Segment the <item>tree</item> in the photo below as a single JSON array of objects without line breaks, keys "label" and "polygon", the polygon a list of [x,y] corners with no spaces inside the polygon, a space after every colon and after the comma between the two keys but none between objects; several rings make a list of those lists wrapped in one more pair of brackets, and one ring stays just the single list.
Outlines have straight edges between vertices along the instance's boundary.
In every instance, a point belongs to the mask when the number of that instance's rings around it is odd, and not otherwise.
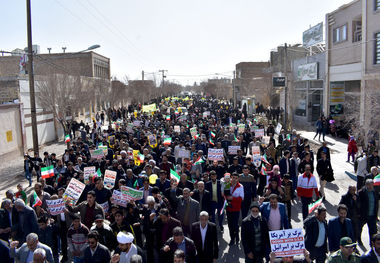
[{"label": "tree", "polygon": [[78,76],[73,76],[66,74],[52,74],[45,77],[40,81],[36,82],[37,91],[36,96],[39,105],[46,110],[53,112],[54,117],[61,125],[65,134],[70,134],[75,115],[79,113],[83,108],[84,106],[89,104],[94,96],[92,91],[88,85],[83,85],[82,79]]}]

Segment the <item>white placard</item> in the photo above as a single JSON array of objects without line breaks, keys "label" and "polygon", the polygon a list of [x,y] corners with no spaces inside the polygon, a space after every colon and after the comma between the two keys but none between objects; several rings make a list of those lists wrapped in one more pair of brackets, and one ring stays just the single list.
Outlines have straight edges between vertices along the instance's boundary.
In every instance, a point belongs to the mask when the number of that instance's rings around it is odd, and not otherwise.
[{"label": "white placard", "polygon": [[60,199],[50,200],[46,200],[46,204],[47,204],[50,215],[54,216],[59,214],[64,213],[65,207],[65,202],[62,198]]},{"label": "white placard", "polygon": [[304,242],[304,238],[302,229],[290,229],[274,231],[269,231],[269,235],[271,248],[271,251],[275,253],[277,257],[283,257],[299,255],[303,255],[305,247]]},{"label": "white placard", "polygon": [[108,189],[112,189],[114,187],[117,173],[116,171],[106,170],[104,176],[104,187]]},{"label": "white placard", "polygon": [[224,160],[223,159],[223,149],[215,149],[209,148],[208,151],[208,159],[214,161]]},{"label": "white placard", "polygon": [[65,201],[69,201],[70,203],[70,205],[75,205],[76,203],[79,199],[85,187],[85,184],[81,182],[74,178],[72,178],[63,195],[64,202]]},{"label": "white placard", "polygon": [[240,150],[240,146],[228,146],[228,154],[232,155],[236,155],[238,150]]}]

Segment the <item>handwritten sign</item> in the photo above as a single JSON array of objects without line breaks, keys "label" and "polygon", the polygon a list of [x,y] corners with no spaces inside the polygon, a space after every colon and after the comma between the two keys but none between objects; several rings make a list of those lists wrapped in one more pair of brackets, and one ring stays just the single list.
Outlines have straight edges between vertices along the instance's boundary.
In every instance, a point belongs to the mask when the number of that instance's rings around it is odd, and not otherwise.
[{"label": "handwritten sign", "polygon": [[275,129],[275,133],[278,134],[280,134],[282,127],[283,126],[279,123],[278,123]]},{"label": "handwritten sign", "polygon": [[223,149],[215,149],[209,148],[208,151],[208,159],[214,161],[224,160],[223,159]]},{"label": "handwritten sign", "polygon": [[277,257],[285,257],[289,256],[302,255],[305,247],[304,242],[304,238],[303,234],[302,229],[285,229],[287,230],[269,231],[270,244],[271,246],[271,251],[275,253]]},{"label": "handwritten sign", "polygon": [[104,176],[104,187],[108,189],[112,189],[114,187],[117,173],[116,171],[106,170]]},{"label": "handwritten sign", "polygon": [[119,205],[123,207],[126,207],[128,202],[127,196],[122,194],[120,191],[116,190],[113,191],[112,199],[112,203],[117,204],[115,205]]},{"label": "handwritten sign", "polygon": [[105,202],[101,204],[99,204],[103,209],[104,213],[107,213],[109,210],[109,204],[107,200],[106,202]]},{"label": "handwritten sign", "polygon": [[125,186],[121,186],[120,191],[121,189],[121,193],[127,196],[128,201],[131,200],[135,201],[137,200],[141,200],[143,197],[143,191],[141,191]]},{"label": "handwritten sign", "polygon": [[252,160],[253,164],[257,167],[259,167],[261,163],[261,159],[260,148],[259,146],[252,146],[251,150],[252,156]]},{"label": "handwritten sign", "polygon": [[174,132],[180,133],[180,126],[179,125],[175,125],[174,128]]},{"label": "handwritten sign", "polygon": [[46,204],[47,204],[50,215],[54,215],[52,216],[58,215],[62,213],[64,213],[65,207],[65,202],[62,198],[60,199],[50,200],[46,200]]},{"label": "handwritten sign", "polygon": [[63,195],[63,200],[65,201],[69,201],[71,206],[76,204],[76,203],[79,199],[85,187],[85,184],[81,182],[74,178],[72,178]]},{"label": "handwritten sign", "polygon": [[108,147],[106,146],[98,146],[98,149],[101,149],[103,152],[103,154],[107,154],[108,152]]},{"label": "handwritten sign", "polygon": [[94,150],[90,150],[91,158],[96,159],[100,159],[104,157],[104,154],[102,149],[98,149]]},{"label": "handwritten sign", "polygon": [[189,150],[181,149],[178,151],[178,158],[190,158],[190,152]]},{"label": "handwritten sign", "polygon": [[85,184],[89,184],[90,183],[89,178],[89,177],[94,175],[96,172],[96,167],[94,166],[90,166],[92,167],[84,167],[84,182]]},{"label": "handwritten sign", "polygon": [[258,129],[256,130],[255,131],[255,137],[257,138],[265,136],[264,135],[264,129]]},{"label": "handwritten sign", "polygon": [[245,129],[245,124],[239,124],[238,127],[238,131],[240,134],[244,133]]},{"label": "handwritten sign", "polygon": [[236,155],[238,150],[240,150],[240,146],[228,146],[228,154],[232,155]]},{"label": "handwritten sign", "polygon": [[133,121],[133,126],[138,127],[142,126],[141,125],[141,121],[137,120]]}]

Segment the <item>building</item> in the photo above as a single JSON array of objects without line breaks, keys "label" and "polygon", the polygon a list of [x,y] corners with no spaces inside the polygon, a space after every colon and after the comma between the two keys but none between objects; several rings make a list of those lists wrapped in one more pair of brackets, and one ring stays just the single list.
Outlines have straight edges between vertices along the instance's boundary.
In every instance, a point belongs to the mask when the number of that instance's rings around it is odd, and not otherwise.
[{"label": "building", "polygon": [[[35,85],[36,97],[38,97],[39,89],[39,85],[51,77],[56,76],[67,76],[67,78],[79,77],[82,85],[88,90],[93,90],[93,95],[90,103],[84,103],[83,108],[75,113],[75,117],[85,120],[89,122],[94,113],[108,106],[108,94],[111,89],[110,72],[110,59],[93,52],[79,53],[39,54],[39,49],[37,45],[34,49],[34,63]],[[10,55],[6,55],[0,56],[0,104],[20,103],[21,113],[21,118],[23,125],[23,145],[21,148],[24,150],[32,148],[32,137],[29,86],[29,81],[27,71],[27,56],[18,49]],[[56,140],[65,134],[62,129],[55,119],[52,112],[42,108],[38,103],[38,98],[36,102],[37,120],[38,140],[40,144]]]},{"label": "building", "polygon": [[380,0],[355,0],[326,15],[326,87],[324,95],[324,111],[339,120],[349,121],[354,124],[352,128],[354,132],[359,133],[365,138],[379,132],[380,124],[375,119],[380,113],[378,102],[380,98],[380,22]]},{"label": "building", "polygon": [[289,91],[289,102],[290,112],[293,114],[289,117],[293,118],[293,121],[299,124],[304,124],[308,122],[314,122],[323,114],[323,95],[325,83],[325,53],[318,53],[311,56],[306,56],[306,57],[293,60],[292,65],[292,77],[293,81],[291,87],[292,87]]},{"label": "building", "polygon": [[256,101],[266,106],[270,105],[271,90],[272,88],[271,83],[271,79],[270,62],[241,62],[235,65],[236,75],[234,82],[235,86],[235,90],[239,90],[240,96],[247,97],[255,97]]}]

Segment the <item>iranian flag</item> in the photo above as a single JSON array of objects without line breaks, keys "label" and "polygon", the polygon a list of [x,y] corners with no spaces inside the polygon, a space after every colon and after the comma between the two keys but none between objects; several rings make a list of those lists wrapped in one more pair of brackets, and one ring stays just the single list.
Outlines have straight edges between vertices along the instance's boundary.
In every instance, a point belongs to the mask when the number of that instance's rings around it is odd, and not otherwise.
[{"label": "iranian flag", "polygon": [[209,140],[209,143],[214,146],[215,144],[212,139],[211,137]]},{"label": "iranian flag", "polygon": [[235,142],[239,142],[239,141],[235,135],[234,136],[234,140]]},{"label": "iranian flag", "polygon": [[138,153],[137,155],[137,159],[141,162],[139,163],[143,163],[145,158],[144,154]]},{"label": "iranian flag", "polygon": [[163,145],[170,145],[172,141],[172,138],[170,137],[166,138],[165,138],[163,143],[165,144]]},{"label": "iranian flag", "polygon": [[133,186],[136,190],[140,190],[139,189],[138,179],[136,179],[133,185]]},{"label": "iranian flag", "polygon": [[261,158],[261,159],[264,163],[269,164],[269,162],[267,160],[266,154],[264,154]]},{"label": "iranian flag", "polygon": [[215,133],[211,131],[210,133],[212,138],[215,138],[216,136],[216,134]]},{"label": "iranian flag", "polygon": [[97,177],[101,177],[102,175],[100,169],[101,168],[98,168],[95,175]]},{"label": "iranian flag", "polygon": [[33,192],[33,197],[34,203],[33,201],[32,207],[34,207],[41,206],[42,204],[42,202],[36,193],[37,192]]},{"label": "iranian flag", "polygon": [[172,178],[176,180],[177,182],[177,184],[180,180],[180,177],[177,172],[171,169],[170,170],[170,176],[171,180]]},{"label": "iranian flag", "polygon": [[53,165],[46,167],[42,167],[41,170],[41,177],[44,178],[50,178],[54,176],[54,166]]},{"label": "iranian flag", "polygon": [[204,162],[204,161],[200,156],[197,160],[197,161],[194,162],[194,165],[199,164],[205,163]]},{"label": "iranian flag", "polygon": [[267,171],[265,166],[263,165],[261,169],[261,174],[265,176],[267,176]]},{"label": "iranian flag", "polygon": [[291,134],[287,134],[286,140],[287,139],[289,141],[291,141]]},{"label": "iranian flag", "polygon": [[220,216],[221,215],[223,214],[227,207],[227,199],[225,199],[223,206],[223,207],[220,212]]},{"label": "iranian flag", "polygon": [[374,186],[380,186],[380,174],[378,175],[374,178]]},{"label": "iranian flag", "polygon": [[69,143],[70,141],[70,136],[69,135],[65,135],[65,143]]},{"label": "iranian flag", "polygon": [[194,137],[194,139],[198,139],[199,138],[199,134],[195,134]]},{"label": "iranian flag", "polygon": [[319,199],[315,202],[308,205],[309,214],[313,212],[312,211],[319,207],[322,203],[322,198]]},{"label": "iranian flag", "polygon": [[172,120],[171,119],[170,115],[166,115],[166,120],[168,121]]}]

